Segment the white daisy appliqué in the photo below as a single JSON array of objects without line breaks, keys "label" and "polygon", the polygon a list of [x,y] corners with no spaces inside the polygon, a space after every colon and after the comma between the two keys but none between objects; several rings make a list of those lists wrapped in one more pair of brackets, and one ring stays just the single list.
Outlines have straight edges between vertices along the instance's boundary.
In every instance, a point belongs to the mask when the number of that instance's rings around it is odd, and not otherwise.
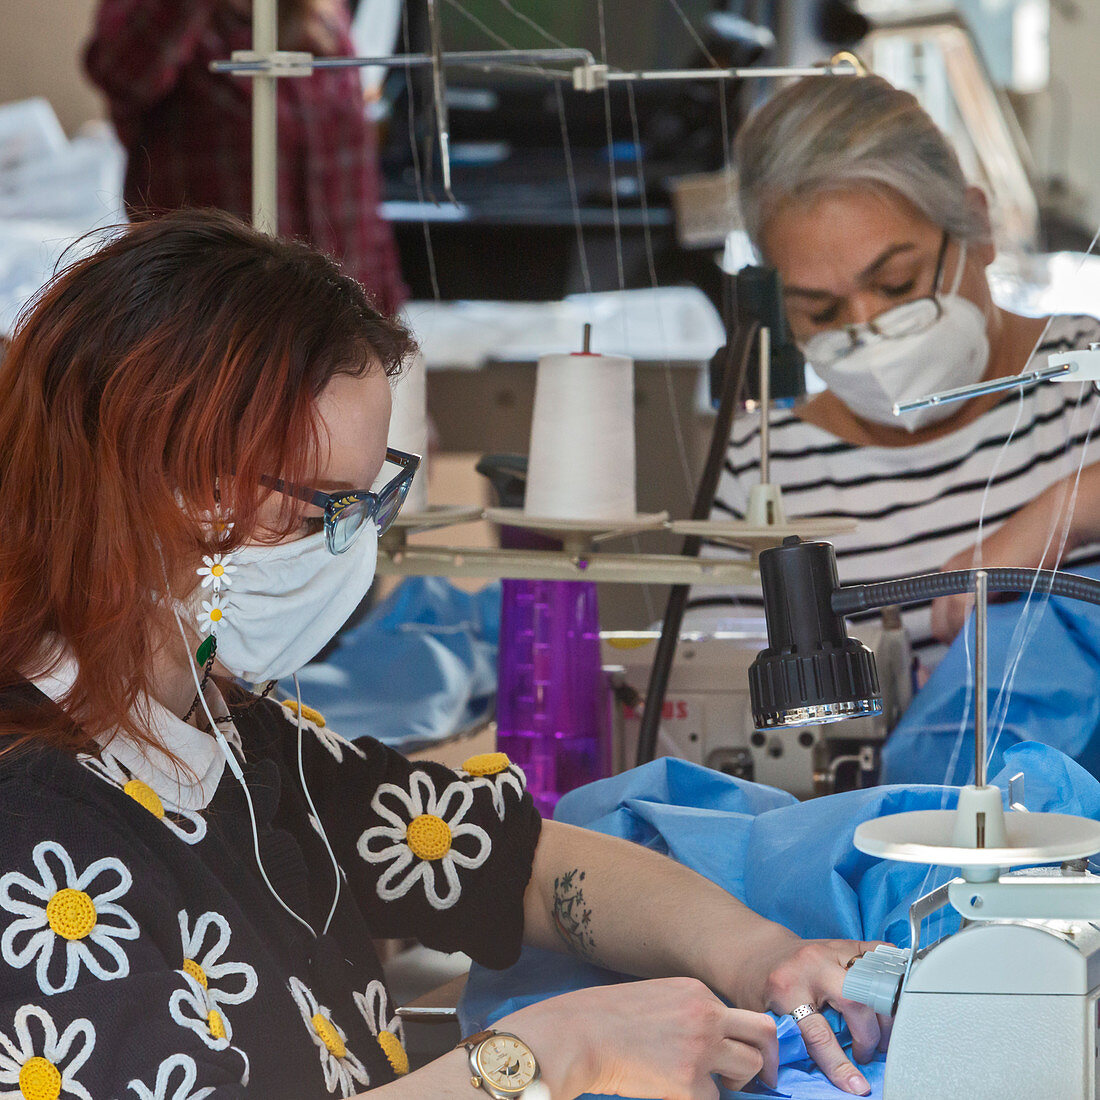
[{"label": "white daisy appliqu\u00e9", "polygon": [[231,574],[235,572],[237,567],[231,563],[231,556],[226,553],[203,556],[204,565],[196,570],[197,575],[202,576],[201,587],[205,588],[209,587],[215,595],[231,585]]},{"label": "white daisy appliqu\u00e9", "polygon": [[404,1045],[403,1031],[401,1019],[389,1011],[387,990],[381,980],[374,980],[368,986],[365,994],[353,993],[353,999],[367,1023],[396,1074],[400,1076],[409,1073],[409,1061]]},{"label": "white daisy appliqu\u00e9", "polygon": [[369,1085],[369,1074],[362,1062],[347,1050],[345,1033],[332,1019],[329,1010],[318,1003],[312,992],[303,982],[292,976],[289,982],[289,988],[306,1026],[319,1052],[326,1088],[331,1093],[339,1088],[341,1097],[347,1098],[359,1091],[353,1081],[365,1087]]},{"label": "white daisy appliqu\u00e9", "polygon": [[37,880],[14,870],[0,876],[0,907],[16,916],[0,938],[0,954],[9,965],[21,969],[37,959],[36,976],[41,991],[51,995],[73,989],[82,965],[101,981],[127,977],[129,970],[128,956],[118,941],[138,939],[139,929],[136,920],[116,901],[130,890],[133,877],[120,859],[109,857],[94,861],[79,876],[67,851],[56,841],[42,841],[34,849],[32,858],[40,876]]},{"label": "white daisy appliqu\u00e9", "polygon": [[[198,1074],[196,1063],[190,1055],[176,1054],[160,1063],[153,1088],[146,1087],[141,1081],[136,1079],[129,1082],[128,1089],[136,1094],[139,1100],[204,1100],[214,1094],[215,1090],[212,1086],[195,1090]],[[174,1077],[179,1078],[173,1088],[172,1082]],[[176,1070],[181,1070],[180,1074],[176,1075]]]},{"label": "white daisy appliqu\u00e9", "polygon": [[[16,1013],[14,1020],[15,1041],[0,1031],[0,1097],[33,1100],[57,1100],[60,1096],[76,1097],[80,1100],[92,1100],[90,1093],[77,1079],[77,1075],[91,1054],[95,1043],[95,1030],[91,1021],[82,1018],[72,1021],[59,1036],[56,1024],[43,1008],[24,1004]],[[38,1021],[32,1033],[31,1020]]]},{"label": "white daisy appliqu\u00e9", "polygon": [[199,917],[191,928],[186,910],[178,914],[184,962],[181,971],[186,987],[174,990],[169,1000],[169,1012],[176,1023],[191,1030],[211,1049],[222,1050],[232,1047],[246,1063],[241,1083],[248,1084],[249,1060],[242,1050],[232,1046],[233,1029],[226,1008],[248,1002],[257,993],[258,981],[255,969],[249,964],[224,961],[223,956],[229,945],[231,931],[225,918],[218,913],[208,912]]},{"label": "white daisy appliqu\u00e9", "polygon": [[499,752],[474,755],[463,763],[461,774],[470,776],[469,785],[475,788],[487,787],[491,794],[494,808],[499,818],[503,821],[506,811],[505,790],[511,790],[519,801],[526,791],[526,779],[523,770],[512,763],[506,754]]},{"label": "white daisy appliqu\u00e9", "polygon": [[99,777],[116,786],[149,812],[185,843],[193,845],[198,843],[206,836],[207,824],[204,816],[200,813],[165,804],[157,793],[143,781],[135,777],[106,749],[99,758],[86,754],[79,754],[77,758],[79,763]]},{"label": "white daisy appliqu\u00e9", "polygon": [[473,790],[467,782],[456,779],[439,796],[431,779],[424,771],[413,771],[410,776],[409,791],[390,783],[381,784],[370,804],[374,813],[388,823],[367,829],[359,838],[357,849],[363,860],[372,864],[392,862],[379,878],[377,892],[382,901],[394,901],[406,895],[421,880],[430,904],[439,911],[453,906],[460,899],[461,887],[457,868],[476,869],[485,862],[491,851],[490,837],[480,826],[463,821],[474,801]]},{"label": "white daisy appliqu\u00e9", "polygon": [[[301,730],[311,732],[322,745],[328,750],[338,763],[342,763],[344,750],[352,752],[361,759],[367,758],[365,752],[353,743],[326,727],[323,717],[314,709],[304,705],[301,709]],[[283,700],[282,705],[290,714],[290,721],[296,725],[298,720],[298,706],[296,700]]]}]

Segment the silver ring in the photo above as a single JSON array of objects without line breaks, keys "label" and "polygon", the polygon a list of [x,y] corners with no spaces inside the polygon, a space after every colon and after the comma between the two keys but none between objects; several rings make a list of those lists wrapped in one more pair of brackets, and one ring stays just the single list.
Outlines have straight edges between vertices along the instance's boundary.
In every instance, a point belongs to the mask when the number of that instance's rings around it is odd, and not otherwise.
[{"label": "silver ring", "polygon": [[809,1016],[817,1013],[818,1009],[811,1004],[803,1004],[796,1007],[788,1014],[794,1020],[796,1024]]}]

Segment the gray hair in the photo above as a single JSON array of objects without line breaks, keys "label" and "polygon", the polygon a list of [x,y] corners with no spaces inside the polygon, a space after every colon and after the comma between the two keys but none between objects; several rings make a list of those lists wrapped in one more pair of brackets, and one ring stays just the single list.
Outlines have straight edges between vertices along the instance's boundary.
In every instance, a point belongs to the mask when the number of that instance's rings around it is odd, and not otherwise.
[{"label": "gray hair", "polygon": [[951,144],[911,94],[896,88],[879,76],[858,77],[806,77],[782,89],[751,115],[738,134],[735,147],[739,173],[739,199],[744,227],[758,251],[767,221],[785,200],[807,198],[823,192],[856,189],[893,192],[905,199],[930,221],[961,241],[989,240],[989,230],[981,213],[965,198],[968,184]]}]

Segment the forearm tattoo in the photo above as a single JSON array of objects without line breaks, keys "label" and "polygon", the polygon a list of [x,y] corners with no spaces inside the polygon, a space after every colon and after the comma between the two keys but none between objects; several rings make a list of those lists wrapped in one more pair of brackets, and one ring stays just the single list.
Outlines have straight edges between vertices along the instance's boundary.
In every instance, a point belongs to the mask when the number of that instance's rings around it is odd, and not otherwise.
[{"label": "forearm tattoo", "polygon": [[555,930],[567,949],[572,953],[586,958],[591,956],[595,947],[591,929],[592,908],[586,907],[582,885],[586,873],[576,868],[563,874],[555,879],[552,918]]}]

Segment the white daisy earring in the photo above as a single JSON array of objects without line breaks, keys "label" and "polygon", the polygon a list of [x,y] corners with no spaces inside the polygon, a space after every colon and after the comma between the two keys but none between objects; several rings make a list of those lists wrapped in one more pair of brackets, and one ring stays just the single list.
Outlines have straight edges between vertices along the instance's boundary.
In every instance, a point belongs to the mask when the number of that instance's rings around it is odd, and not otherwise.
[{"label": "white daisy earring", "polygon": [[232,557],[228,554],[215,554],[203,556],[203,566],[196,570],[197,575],[202,576],[201,586],[205,588],[209,587],[215,595],[231,585],[231,574],[235,572],[237,567],[232,564]]}]

